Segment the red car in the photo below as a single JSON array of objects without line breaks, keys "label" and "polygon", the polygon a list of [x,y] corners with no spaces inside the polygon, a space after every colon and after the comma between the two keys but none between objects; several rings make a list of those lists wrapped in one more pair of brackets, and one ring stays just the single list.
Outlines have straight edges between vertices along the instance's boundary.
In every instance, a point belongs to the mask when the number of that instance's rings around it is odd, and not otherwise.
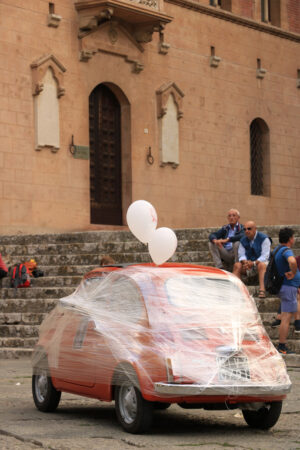
[{"label": "red car", "polygon": [[123,267],[102,267],[87,274],[74,294],[62,299],[41,325],[39,340],[34,352],[32,387],[35,406],[42,411],[52,411],[56,409],[63,391],[106,401],[115,401],[116,415],[125,430],[132,433],[145,432],[150,428],[154,409],[165,409],[174,402],[185,408],[202,408],[212,410],[240,408],[248,425],[255,428],[266,429],[272,427],[280,416],[282,401],[290,390],[291,384],[282,358],[272,344],[263,326],[254,301],[243,283],[230,273],[217,269],[194,265],[167,264],[157,267],[150,264]]}]

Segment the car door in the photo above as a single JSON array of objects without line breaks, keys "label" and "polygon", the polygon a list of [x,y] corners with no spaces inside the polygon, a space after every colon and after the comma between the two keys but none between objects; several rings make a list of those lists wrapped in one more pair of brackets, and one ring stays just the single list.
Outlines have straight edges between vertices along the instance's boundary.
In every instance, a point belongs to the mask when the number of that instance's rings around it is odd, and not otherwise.
[{"label": "car door", "polygon": [[95,343],[96,335],[94,322],[87,314],[82,314],[78,311],[68,310],[65,314],[65,318],[60,341],[58,377],[65,382],[76,385],[88,387],[93,387],[95,383]]}]

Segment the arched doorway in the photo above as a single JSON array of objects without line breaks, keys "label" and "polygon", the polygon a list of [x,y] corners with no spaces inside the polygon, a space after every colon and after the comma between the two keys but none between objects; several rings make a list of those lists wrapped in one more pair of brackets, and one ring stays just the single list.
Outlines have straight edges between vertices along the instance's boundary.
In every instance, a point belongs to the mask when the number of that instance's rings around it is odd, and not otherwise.
[{"label": "arched doorway", "polygon": [[120,104],[117,98],[110,88],[103,84],[99,84],[91,93],[89,99],[90,153],[90,187],[91,209],[91,224],[101,224],[122,225],[122,191],[121,168],[121,109]]}]

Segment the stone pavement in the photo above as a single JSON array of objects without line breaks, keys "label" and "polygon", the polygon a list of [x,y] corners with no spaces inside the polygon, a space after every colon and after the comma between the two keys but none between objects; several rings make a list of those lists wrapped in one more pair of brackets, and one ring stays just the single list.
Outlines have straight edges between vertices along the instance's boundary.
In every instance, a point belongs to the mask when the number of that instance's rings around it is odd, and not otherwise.
[{"label": "stone pavement", "polygon": [[189,449],[197,447],[204,449],[220,449],[226,447],[233,449],[256,449],[290,450],[300,449],[299,419],[300,415],[300,369],[289,369],[289,374],[293,384],[292,390],[284,404],[282,415],[274,428],[268,431],[258,431],[250,429],[245,423],[239,410],[214,412],[199,410],[184,410],[174,404],[166,411],[157,412],[151,433],[144,435],[131,435],[124,432],[116,421],[113,404],[101,402],[63,393],[58,410],[54,413],[45,414],[35,409],[31,394],[31,367],[29,358],[15,360],[0,360],[0,450],[22,450],[43,448],[52,450],[95,449],[127,449],[138,448],[155,449],[159,448],[174,449]]}]

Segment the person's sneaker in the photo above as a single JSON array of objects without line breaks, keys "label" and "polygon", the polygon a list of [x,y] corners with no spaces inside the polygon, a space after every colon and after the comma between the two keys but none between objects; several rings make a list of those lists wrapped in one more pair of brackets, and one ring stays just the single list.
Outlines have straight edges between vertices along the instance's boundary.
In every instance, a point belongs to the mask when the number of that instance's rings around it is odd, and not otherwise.
[{"label": "person's sneaker", "polygon": [[271,327],[274,328],[279,327],[281,323],[281,320],[280,319],[276,319],[271,323]]},{"label": "person's sneaker", "polygon": [[285,346],[286,347],[279,347],[279,345],[277,349],[279,353],[284,355],[291,354],[295,354],[295,351],[289,349]]},{"label": "person's sneaker", "polygon": [[294,332],[296,333],[300,333],[300,320],[295,320],[294,325]]}]

